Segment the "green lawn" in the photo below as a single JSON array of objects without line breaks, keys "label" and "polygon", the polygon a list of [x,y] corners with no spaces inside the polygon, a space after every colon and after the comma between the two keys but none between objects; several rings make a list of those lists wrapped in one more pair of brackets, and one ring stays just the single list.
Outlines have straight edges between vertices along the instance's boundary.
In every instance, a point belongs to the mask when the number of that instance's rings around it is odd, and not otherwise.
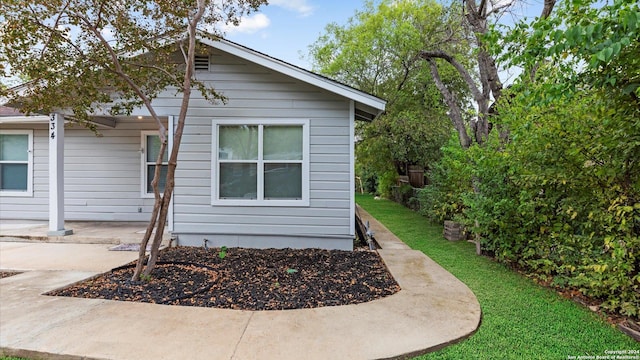
[{"label": "green lawn", "polygon": [[[468,339],[439,351],[422,356],[417,359],[568,359],[574,356],[606,356],[606,350],[617,350],[640,349],[640,345],[601,319],[589,310],[563,298],[553,291],[538,285],[528,279],[485,257],[476,256],[474,244],[467,242],[449,242],[442,237],[442,226],[430,225],[425,218],[398,204],[387,200],[374,200],[372,196],[358,195],[355,200],[367,211],[412,248],[423,252],[466,284],[477,296],[483,312],[482,324],[476,333]],[[610,359],[616,359],[614,354]]]}]

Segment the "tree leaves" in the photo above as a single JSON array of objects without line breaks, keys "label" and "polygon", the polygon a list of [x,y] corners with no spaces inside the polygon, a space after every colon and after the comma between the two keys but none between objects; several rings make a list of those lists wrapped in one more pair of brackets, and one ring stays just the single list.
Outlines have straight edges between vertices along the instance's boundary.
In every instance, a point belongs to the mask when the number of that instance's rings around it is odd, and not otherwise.
[{"label": "tree leaves", "polygon": [[[547,19],[538,19],[532,25],[518,24],[508,35],[509,51],[503,53],[502,60],[510,62],[512,66],[521,66],[527,69],[532,69],[542,62],[550,63],[563,69],[555,84],[545,88],[545,95],[554,98],[561,96],[570,96],[575,93],[573,89],[582,89],[586,86],[591,87],[605,88],[628,95],[637,90],[640,83],[637,56],[640,40],[640,32],[638,28],[640,13],[638,2],[633,0],[620,0],[604,5],[594,0],[563,2],[554,15]],[[523,81],[531,80],[523,77]],[[542,73],[541,78],[547,76]]]},{"label": "tree leaves", "polygon": [[[398,1],[366,2],[364,8],[356,13],[345,25],[331,24],[326,27],[325,33],[309,48],[315,70],[362,90],[388,100],[386,112],[371,124],[358,124],[357,132],[362,139],[357,146],[357,159],[361,165],[381,175],[386,172],[406,171],[406,165],[419,165],[426,167],[439,158],[439,149],[448,139],[451,127],[446,114],[446,109],[431,78],[428,65],[418,57],[425,46],[436,47],[441,46],[462,58],[465,63],[471,53],[465,37],[470,34],[461,25],[461,13],[457,7],[447,8],[431,0],[409,1]],[[468,106],[463,96],[468,92],[460,76],[451,68],[442,70],[442,76],[445,81],[462,94],[459,105],[464,108]]]}]

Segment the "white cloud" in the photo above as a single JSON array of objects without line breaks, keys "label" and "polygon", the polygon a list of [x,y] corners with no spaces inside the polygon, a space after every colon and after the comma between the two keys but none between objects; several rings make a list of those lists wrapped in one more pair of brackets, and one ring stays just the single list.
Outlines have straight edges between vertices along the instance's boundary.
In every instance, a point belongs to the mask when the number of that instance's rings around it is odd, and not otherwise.
[{"label": "white cloud", "polygon": [[251,34],[266,28],[270,25],[271,21],[265,14],[261,13],[257,13],[247,17],[243,17],[237,27],[232,24],[223,25],[222,29],[226,34],[235,33],[242,33]]},{"label": "white cloud", "polygon": [[288,10],[294,11],[298,13],[304,17],[311,15],[315,9],[309,3],[308,5],[308,0],[269,0],[269,5],[278,6]]}]

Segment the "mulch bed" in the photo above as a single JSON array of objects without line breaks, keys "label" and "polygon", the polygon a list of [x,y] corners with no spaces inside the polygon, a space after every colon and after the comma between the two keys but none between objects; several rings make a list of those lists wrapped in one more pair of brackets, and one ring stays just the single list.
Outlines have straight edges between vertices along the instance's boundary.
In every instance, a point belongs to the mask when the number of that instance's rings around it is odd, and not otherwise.
[{"label": "mulch bed", "polygon": [[302,250],[282,249],[257,249],[229,248],[224,256],[220,256],[221,250],[190,247],[176,247],[161,250],[159,261],[150,279],[132,283],[133,264],[119,268],[66,288],[50,292],[48,295],[144,302],[171,305],[210,307],[246,310],[274,310],[312,308],[362,303],[388,296],[398,292],[400,288],[387,269],[377,252],[369,250],[344,251],[309,249]]}]

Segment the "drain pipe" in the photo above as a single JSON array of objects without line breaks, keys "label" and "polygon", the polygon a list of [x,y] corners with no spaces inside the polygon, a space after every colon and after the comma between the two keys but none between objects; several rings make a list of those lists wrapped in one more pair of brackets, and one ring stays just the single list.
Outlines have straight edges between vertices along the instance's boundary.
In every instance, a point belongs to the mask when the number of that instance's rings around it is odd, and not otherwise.
[{"label": "drain pipe", "polygon": [[169,247],[174,247],[178,246],[178,238],[177,234],[172,234],[169,243]]},{"label": "drain pipe", "polygon": [[368,219],[365,225],[366,233],[366,241],[369,246],[370,250],[376,250],[376,246],[374,237],[374,233],[371,229],[370,231],[370,225]]}]

